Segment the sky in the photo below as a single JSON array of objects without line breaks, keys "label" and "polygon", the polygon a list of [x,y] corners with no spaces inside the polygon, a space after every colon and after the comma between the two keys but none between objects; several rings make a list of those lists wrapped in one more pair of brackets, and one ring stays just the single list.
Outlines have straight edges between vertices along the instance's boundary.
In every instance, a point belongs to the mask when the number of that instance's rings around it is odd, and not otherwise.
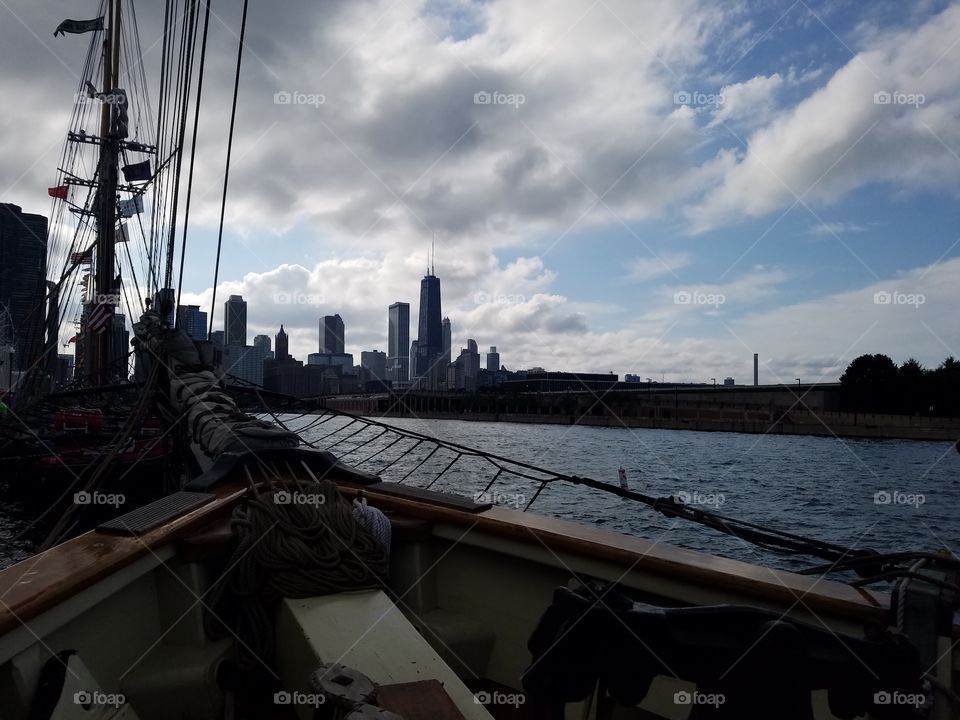
[{"label": "sky", "polygon": [[[286,327],[295,357],[318,350],[318,317],[339,312],[345,323],[347,352],[386,348],[388,304],[409,301],[413,322],[431,240],[456,353],[472,337],[483,350],[495,344],[507,368],[630,373],[669,381],[752,380],[752,353],[760,354],[760,382],[835,381],[857,354],[886,353],[899,363],[913,356],[931,367],[960,352],[960,212],[957,202],[960,185],[960,4],[947,2],[616,0],[579,1],[354,0],[250,2],[214,324],[222,329],[223,300],[236,293],[248,300],[248,339]],[[0,0],[0,199],[45,214],[86,48],[84,36],[51,37],[63,18],[95,17],[97,4]],[[213,2],[183,299],[209,310],[241,8],[239,0]],[[136,5],[147,73],[159,73],[161,8]]]}]

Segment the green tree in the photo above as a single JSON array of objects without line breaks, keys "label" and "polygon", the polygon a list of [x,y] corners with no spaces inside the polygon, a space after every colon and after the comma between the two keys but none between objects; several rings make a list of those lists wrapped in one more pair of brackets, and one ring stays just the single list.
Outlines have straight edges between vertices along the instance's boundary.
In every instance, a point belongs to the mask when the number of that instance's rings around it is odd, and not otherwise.
[{"label": "green tree", "polygon": [[898,369],[895,363],[885,354],[865,354],[854,359],[849,365],[840,379],[844,403],[851,409],[859,411],[879,412],[893,410],[897,403]]}]

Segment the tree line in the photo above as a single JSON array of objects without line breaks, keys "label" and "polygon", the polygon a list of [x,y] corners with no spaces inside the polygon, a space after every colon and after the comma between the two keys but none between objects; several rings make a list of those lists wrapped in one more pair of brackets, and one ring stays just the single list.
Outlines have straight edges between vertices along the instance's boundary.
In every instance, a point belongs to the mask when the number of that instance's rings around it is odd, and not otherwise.
[{"label": "tree line", "polygon": [[898,365],[885,354],[866,354],[858,357],[851,362],[841,377],[841,402],[845,410],[866,412],[945,416],[960,416],[960,362],[952,356],[948,357],[936,368],[926,368],[913,357]]}]

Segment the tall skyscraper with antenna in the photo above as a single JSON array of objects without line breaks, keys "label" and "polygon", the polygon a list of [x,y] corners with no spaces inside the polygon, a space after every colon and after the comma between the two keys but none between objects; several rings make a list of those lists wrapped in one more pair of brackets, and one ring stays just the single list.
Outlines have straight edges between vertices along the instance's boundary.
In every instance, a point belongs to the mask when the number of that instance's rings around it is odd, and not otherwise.
[{"label": "tall skyscraper with antenna", "polygon": [[414,372],[419,385],[426,389],[439,389],[440,381],[446,373],[446,365],[444,361],[440,281],[434,272],[434,245],[432,241],[427,273],[421,283],[416,361]]}]

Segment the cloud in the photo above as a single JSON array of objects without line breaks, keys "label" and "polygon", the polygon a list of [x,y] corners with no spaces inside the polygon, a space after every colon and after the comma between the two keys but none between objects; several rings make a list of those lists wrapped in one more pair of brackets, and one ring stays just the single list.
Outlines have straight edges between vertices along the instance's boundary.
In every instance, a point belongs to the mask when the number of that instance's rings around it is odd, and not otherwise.
[{"label": "cloud", "polygon": [[815,236],[834,236],[844,234],[865,232],[869,229],[866,225],[850,222],[821,222],[808,227],[807,234]]},{"label": "cloud", "polygon": [[953,5],[921,26],[879,37],[871,48],[860,51],[821,88],[750,135],[736,162],[728,168],[720,184],[706,192],[702,200],[687,206],[686,214],[695,233],[751,217],[759,217],[797,203],[833,204],[849,192],[870,182],[889,182],[913,192],[923,189],[939,191],[956,186],[960,176],[960,164],[949,148],[960,147],[960,132],[954,119],[960,110],[960,80],[944,54],[960,31],[960,6]]},{"label": "cloud", "polygon": [[668,252],[648,257],[639,257],[626,262],[630,278],[639,282],[645,282],[669,274],[675,275],[677,270],[688,265],[692,259],[690,254],[685,252],[674,253]]}]

